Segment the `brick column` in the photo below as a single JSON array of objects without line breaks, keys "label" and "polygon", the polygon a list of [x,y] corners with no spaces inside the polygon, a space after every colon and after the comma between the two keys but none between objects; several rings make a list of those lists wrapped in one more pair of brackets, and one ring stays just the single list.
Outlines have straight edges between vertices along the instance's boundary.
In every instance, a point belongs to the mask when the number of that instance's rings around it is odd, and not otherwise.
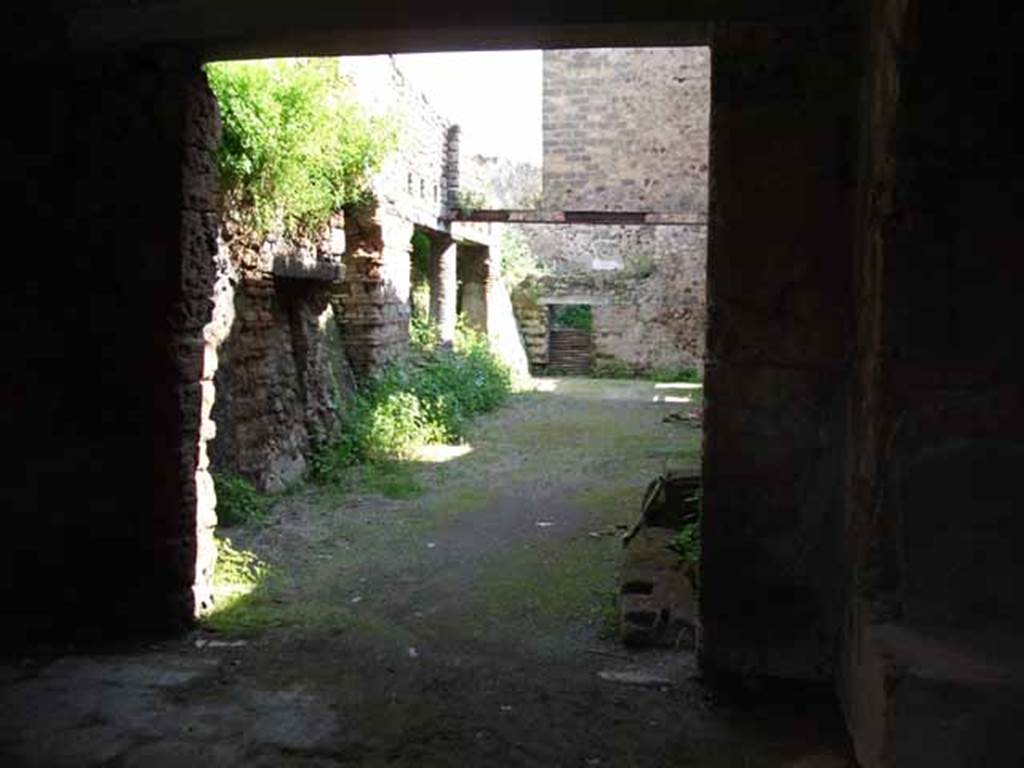
[{"label": "brick column", "polygon": [[[712,50],[712,197],[708,261],[708,337],[704,434],[704,502],[700,590],[701,658],[705,668],[740,674],[830,680],[842,611],[843,572],[840,550],[850,283],[850,127],[855,121],[859,84],[850,61],[855,40],[842,20],[773,25],[758,23],[717,25]],[[789,202],[801,200],[798,216]]]},{"label": "brick column", "polygon": [[454,340],[457,317],[457,244],[448,238],[432,241],[431,260],[431,269],[430,320],[438,329],[442,345],[450,346]]},{"label": "brick column", "polygon": [[345,214],[345,276],[338,295],[338,306],[346,352],[357,376],[363,377],[376,371],[407,350],[409,337],[409,251],[413,228],[412,224],[383,212],[375,204],[347,207]]}]

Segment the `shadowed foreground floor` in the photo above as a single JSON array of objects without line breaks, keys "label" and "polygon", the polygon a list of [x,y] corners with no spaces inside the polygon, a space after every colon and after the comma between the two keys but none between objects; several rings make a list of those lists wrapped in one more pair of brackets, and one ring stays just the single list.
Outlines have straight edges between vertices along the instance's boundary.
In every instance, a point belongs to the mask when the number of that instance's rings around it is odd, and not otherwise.
[{"label": "shadowed foreground floor", "polygon": [[692,766],[840,768],[849,764],[842,726],[827,690],[725,700],[702,686],[689,653],[627,652],[612,638],[620,526],[634,521],[646,482],[665,469],[698,466],[700,429],[665,416],[699,407],[699,388],[634,382],[541,380],[539,392],[514,398],[509,406],[475,424],[466,446],[426,452],[421,460],[380,470],[353,470],[352,487],[383,490],[383,494],[301,487],[278,499],[266,526],[227,531],[237,548],[251,551],[269,566],[269,574],[251,593],[226,606],[192,634],[126,652],[73,652],[0,666],[0,765],[135,766],[248,765],[477,766]]}]

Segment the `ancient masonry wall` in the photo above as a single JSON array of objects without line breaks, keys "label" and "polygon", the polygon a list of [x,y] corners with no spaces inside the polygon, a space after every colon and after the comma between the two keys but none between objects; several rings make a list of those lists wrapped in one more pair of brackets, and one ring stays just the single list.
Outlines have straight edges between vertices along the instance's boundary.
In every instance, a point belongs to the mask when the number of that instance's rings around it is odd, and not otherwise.
[{"label": "ancient masonry wall", "polygon": [[[857,316],[854,378],[851,385],[843,553],[850,565],[839,664],[838,685],[860,764],[866,768],[900,765],[1000,765],[1022,759],[1019,726],[1024,710],[1019,674],[1024,623],[1020,544],[1024,539],[1024,492],[1017,476],[1024,457],[1024,379],[1019,358],[1024,326],[1012,320],[1024,280],[1020,226],[1013,213],[1024,189],[1017,146],[1021,123],[993,105],[1011,104],[1019,90],[1014,42],[1020,31],[1000,21],[983,37],[963,37],[962,29],[979,23],[976,9],[954,4],[924,15],[903,1],[877,2],[868,28],[876,30],[867,59],[861,130],[860,232],[853,286]],[[964,56],[951,59],[944,53],[956,44]]]},{"label": "ancient masonry wall", "polygon": [[247,477],[263,490],[278,490],[305,472],[307,457],[337,433],[342,409],[354,386],[353,374],[340,341],[338,281],[344,244],[341,216],[336,216],[320,242],[301,245],[279,238],[267,239],[257,250],[239,233],[222,246],[214,318],[218,331],[220,364],[216,380],[216,398],[213,414],[218,433],[212,447],[212,460],[218,471]]},{"label": "ancient masonry wall", "polygon": [[395,127],[398,134],[398,147],[385,161],[373,182],[373,190],[381,207],[396,213],[414,223],[437,229],[449,210],[450,193],[457,184],[457,166],[454,174],[448,172],[453,159],[448,149],[453,125],[434,109],[427,99],[408,82],[391,56],[369,56],[365,57],[346,57],[339,60],[339,69],[353,83],[360,102],[369,113],[382,118]]},{"label": "ancient masonry wall", "polygon": [[543,372],[547,364],[546,306],[555,303],[584,303],[593,306],[595,367],[638,373],[701,365],[704,355],[706,244],[710,55],[705,48],[669,49],[598,49],[544,52],[544,127],[543,208],[554,210],[624,210],[674,213],[695,224],[684,226],[577,226],[517,225],[513,228],[548,273],[515,301],[534,372]]},{"label": "ancient masonry wall", "polygon": [[406,351],[410,310],[410,256],[412,235],[416,226],[443,234],[448,228],[446,218],[457,187],[458,132],[424,97],[407,82],[391,56],[342,58],[339,67],[353,83],[365,108],[398,128],[398,149],[388,157],[372,183],[374,202],[352,208],[346,219],[345,275],[340,291],[340,310],[347,353],[357,375],[368,375]]},{"label": "ancient masonry wall", "polygon": [[637,210],[692,213],[702,219],[707,209],[708,131],[708,108],[710,97],[710,51],[705,48],[638,48],[545,51],[543,62],[543,199],[545,208],[564,210]]},{"label": "ancient masonry wall", "polygon": [[643,372],[700,365],[704,357],[706,243],[705,226],[609,226],[563,227],[536,225],[519,227],[534,254],[550,254],[543,262],[549,273],[517,293],[516,306],[535,372],[543,372],[547,363],[547,307],[552,304],[581,303],[592,307],[595,370]]},{"label": "ancient masonry wall", "polygon": [[398,146],[372,181],[372,200],[338,213],[315,241],[299,241],[275,235],[257,242],[227,221],[224,228],[215,317],[221,363],[216,382],[217,396],[213,415],[218,429],[211,456],[218,473],[242,475],[264,490],[276,490],[304,474],[310,454],[337,434],[344,410],[358,378],[366,378],[408,349],[410,242],[415,225],[441,231],[450,191],[456,181],[451,166],[452,127],[406,81],[389,56],[340,59],[338,68],[351,79],[364,109],[398,127]]},{"label": "ancient masonry wall", "polygon": [[209,155],[218,135],[215,105],[197,65],[168,56],[126,55],[72,59],[47,49],[38,59],[17,66],[47,78],[53,88],[41,88],[31,79],[16,97],[42,121],[30,129],[15,125],[9,169],[26,182],[12,217],[47,236],[48,253],[13,260],[2,306],[5,347],[14,363],[4,370],[4,433],[20,447],[6,464],[5,505],[9,526],[0,543],[0,594],[5,632],[0,645],[52,634],[103,632],[176,628],[187,624],[204,598],[214,556],[212,488],[207,470],[205,443],[210,435],[211,365],[202,334],[210,314],[216,241],[215,174]]}]

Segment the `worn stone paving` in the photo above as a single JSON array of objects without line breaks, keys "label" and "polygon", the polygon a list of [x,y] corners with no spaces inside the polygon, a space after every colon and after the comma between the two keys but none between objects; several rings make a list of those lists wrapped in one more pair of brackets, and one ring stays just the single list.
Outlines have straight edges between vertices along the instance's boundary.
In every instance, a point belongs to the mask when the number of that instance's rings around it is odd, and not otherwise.
[{"label": "worn stone paving", "polygon": [[[252,551],[270,566],[270,574],[254,591],[188,635],[124,649],[73,649],[0,664],[0,764],[18,766],[329,766],[714,766],[827,768],[849,765],[841,724],[827,695],[726,698],[702,685],[692,654],[661,651],[629,652],[613,638],[614,596],[621,553],[618,527],[635,519],[647,480],[667,468],[695,467],[699,460],[699,429],[664,416],[699,406],[700,389],[636,382],[540,380],[539,389],[476,423],[465,446],[430,452],[382,479],[355,471],[352,490],[299,487],[280,497],[266,526],[229,531],[236,547]],[[382,488],[398,498],[366,492],[366,486]]]}]

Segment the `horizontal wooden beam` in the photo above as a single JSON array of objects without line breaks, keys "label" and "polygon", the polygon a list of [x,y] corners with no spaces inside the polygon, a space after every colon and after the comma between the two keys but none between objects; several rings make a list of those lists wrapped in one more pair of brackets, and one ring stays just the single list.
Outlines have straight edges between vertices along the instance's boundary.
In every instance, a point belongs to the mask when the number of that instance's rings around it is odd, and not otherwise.
[{"label": "horizontal wooden beam", "polygon": [[568,225],[652,225],[707,226],[707,219],[695,219],[691,214],[637,211],[565,211],[498,209],[459,211],[453,215],[452,220],[466,222]]}]

